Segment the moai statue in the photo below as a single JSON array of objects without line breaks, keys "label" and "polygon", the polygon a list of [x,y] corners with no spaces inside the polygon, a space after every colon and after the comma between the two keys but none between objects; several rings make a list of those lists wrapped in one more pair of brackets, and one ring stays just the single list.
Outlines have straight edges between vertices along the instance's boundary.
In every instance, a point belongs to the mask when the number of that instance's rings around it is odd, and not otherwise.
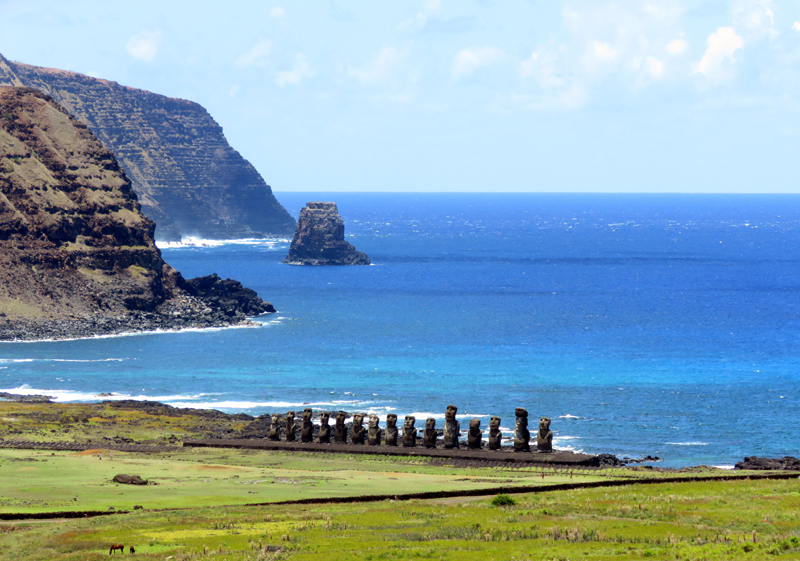
[{"label": "moai statue", "polygon": [[468,440],[467,444],[469,449],[481,449],[482,445],[482,432],[480,428],[481,423],[479,419],[474,418],[470,420],[468,435]]},{"label": "moai statue", "polygon": [[499,417],[491,417],[490,421],[490,425],[488,447],[491,450],[501,450],[501,444],[502,434],[499,429],[501,420]]},{"label": "moai statue", "polygon": [[423,434],[423,445],[427,448],[436,448],[436,444],[438,436],[438,432],[435,426],[435,418],[428,418],[426,421],[426,427]]},{"label": "moai statue", "polygon": [[529,441],[530,439],[530,434],[528,428],[528,412],[523,408],[516,408],[515,412],[516,418],[515,432],[514,449],[517,452],[526,451],[530,451]]},{"label": "moai statue", "polygon": [[541,417],[539,425],[539,430],[537,436],[537,449],[541,452],[553,452],[552,444],[553,434],[550,429],[551,419],[546,417]]},{"label": "moai statue", "polygon": [[353,421],[351,438],[352,444],[364,444],[367,431],[367,428],[363,426],[363,422],[364,414],[360,413],[356,413],[353,417]]},{"label": "moai statue", "polygon": [[444,437],[443,435],[444,447],[450,449],[455,448],[459,448],[460,424],[456,419],[457,407],[453,405],[448,405],[446,411],[445,418]]},{"label": "moai statue", "polygon": [[415,417],[410,415],[405,417],[405,420],[403,432],[402,443],[404,447],[415,447],[417,438],[417,430],[414,425],[415,425]]},{"label": "moai statue", "polygon": [[269,433],[268,438],[273,441],[280,441],[280,435],[279,416],[277,413],[273,413],[271,417],[271,424]]},{"label": "moai statue", "polygon": [[397,419],[397,414],[389,414],[387,416],[385,434],[385,445],[390,446],[398,446],[398,430],[396,425]]},{"label": "moai statue", "polygon": [[381,441],[382,431],[379,425],[379,419],[377,415],[371,414],[369,419],[368,440],[368,445],[380,445]]},{"label": "moai statue", "polygon": [[320,418],[320,429],[318,435],[318,443],[330,443],[331,429],[330,424],[329,426],[330,413],[326,412],[322,412]]},{"label": "moai statue", "polygon": [[303,412],[301,431],[301,441],[305,443],[309,443],[313,441],[313,434],[312,409],[306,408]]},{"label": "moai statue", "polygon": [[285,440],[288,442],[296,440],[295,431],[296,433],[295,415],[295,411],[289,411],[286,415],[286,419]]},{"label": "moai statue", "polygon": [[336,413],[336,418],[334,428],[334,442],[338,443],[347,444],[347,428],[345,424],[346,413],[344,411],[340,411]]}]

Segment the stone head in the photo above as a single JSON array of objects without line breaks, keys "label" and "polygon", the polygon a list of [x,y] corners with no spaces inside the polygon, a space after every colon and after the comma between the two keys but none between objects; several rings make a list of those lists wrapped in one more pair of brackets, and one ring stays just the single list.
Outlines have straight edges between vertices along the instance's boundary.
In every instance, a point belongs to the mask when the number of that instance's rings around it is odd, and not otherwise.
[{"label": "stone head", "polygon": [[415,417],[410,415],[405,417],[405,421],[404,426],[407,428],[413,428],[415,423]]},{"label": "stone head", "polygon": [[528,413],[526,409],[522,408],[516,408],[515,411],[515,416],[518,417],[523,417],[527,418],[528,417]]},{"label": "stone head", "polygon": [[371,414],[369,418],[369,427],[372,428],[377,428],[379,423],[379,418],[377,415]]},{"label": "stone head", "polygon": [[303,412],[303,423],[307,423],[311,422],[313,413],[312,414],[312,409],[308,408],[305,408]]},{"label": "stone head", "polygon": [[540,420],[539,425],[539,429],[545,431],[549,430],[551,422],[551,419],[546,417],[542,417]]},{"label": "stone head", "polygon": [[287,424],[289,424],[294,421],[295,413],[294,411],[288,411],[286,415]]},{"label": "stone head", "polygon": [[278,424],[279,420],[279,414],[275,413],[271,415],[271,423],[274,425]]},{"label": "stone head", "polygon": [[517,428],[526,427],[527,427],[528,423],[528,419],[527,416],[517,416],[516,418],[516,422],[515,424]]},{"label": "stone head", "polygon": [[447,421],[453,421],[456,419],[457,407],[454,405],[448,405],[447,407],[445,416]]},{"label": "stone head", "polygon": [[360,413],[355,413],[353,417],[353,425],[356,426],[362,426],[363,422],[364,414]]},{"label": "stone head", "polygon": [[491,430],[499,430],[500,425],[501,421],[501,418],[497,417],[491,417],[489,425]]},{"label": "stone head", "polygon": [[387,419],[386,421],[387,427],[396,427],[397,418],[397,414],[389,414],[387,415]]},{"label": "stone head", "polygon": [[329,424],[330,414],[329,412],[325,412],[321,413],[320,418],[321,425],[327,425]]},{"label": "stone head", "polygon": [[339,424],[344,424],[346,417],[346,413],[343,411],[338,411],[336,415],[336,423]]},{"label": "stone head", "polygon": [[426,421],[426,429],[434,429],[435,427],[435,419],[433,418],[428,418]]},{"label": "stone head", "polygon": [[469,426],[471,430],[479,430],[480,428],[481,422],[478,418],[474,418],[470,420]]}]

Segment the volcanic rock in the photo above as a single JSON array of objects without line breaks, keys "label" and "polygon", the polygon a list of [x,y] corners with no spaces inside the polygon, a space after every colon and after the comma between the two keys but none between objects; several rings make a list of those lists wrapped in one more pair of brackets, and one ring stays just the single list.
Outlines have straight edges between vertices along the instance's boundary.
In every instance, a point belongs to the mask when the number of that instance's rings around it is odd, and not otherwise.
[{"label": "volcanic rock", "polygon": [[139,485],[147,485],[148,481],[143,479],[138,475],[116,474],[112,480],[114,482],[122,484]]},{"label": "volcanic rock", "polygon": [[33,89],[0,87],[0,340],[78,337],[133,331],[220,326],[244,323],[247,317],[274,309],[236,281],[223,281],[215,276],[188,282],[163,260],[153,241],[154,223],[143,215],[130,182],[113,155],[93,135],[48,96]]},{"label": "volcanic rock", "polygon": [[190,101],[172,98],[77,73],[11,62],[0,55],[0,86],[24,86],[38,89],[51,96],[79,121],[87,126],[114,154],[129,178],[146,215],[157,223],[156,237],[160,240],[180,240],[181,235],[215,239],[281,236],[290,236],[295,226],[294,220],[276,200],[270,188],[251,164],[229,145],[220,127],[202,106]]},{"label": "volcanic rock", "polygon": [[735,469],[758,470],[779,470],[800,471],[800,459],[788,456],[781,458],[773,458],[745,457],[744,462],[739,462],[735,464]]},{"label": "volcanic rock", "polygon": [[294,265],[367,265],[371,264],[369,257],[365,254],[356,250],[352,245],[344,240],[344,223],[339,215],[336,203],[326,202],[309,202],[301,211],[297,226],[288,255],[283,262]]}]

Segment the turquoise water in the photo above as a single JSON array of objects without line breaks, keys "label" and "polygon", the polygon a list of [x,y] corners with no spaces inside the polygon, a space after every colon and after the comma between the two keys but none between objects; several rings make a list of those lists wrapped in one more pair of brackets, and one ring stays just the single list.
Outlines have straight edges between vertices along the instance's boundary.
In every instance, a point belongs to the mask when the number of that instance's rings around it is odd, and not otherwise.
[{"label": "turquoise water", "polygon": [[49,394],[63,401],[96,400],[99,392],[159,400],[179,406],[207,407],[257,414],[311,407],[442,417],[447,404],[457,404],[461,418],[499,416],[509,435],[515,406],[527,407],[532,417],[551,416],[556,447],[633,456],[659,455],[666,465],[710,464],[730,465],[747,455],[800,455],[799,402],[800,196],[441,194],[280,194],[279,199],[294,216],[308,199],[337,201],[350,241],[372,258],[374,266],[312,268],[283,265],[288,239],[163,248],[164,257],[187,277],[212,273],[241,280],[275,305],[280,312],[257,319],[263,327],[129,336],[78,341],[0,344],[0,390]]}]

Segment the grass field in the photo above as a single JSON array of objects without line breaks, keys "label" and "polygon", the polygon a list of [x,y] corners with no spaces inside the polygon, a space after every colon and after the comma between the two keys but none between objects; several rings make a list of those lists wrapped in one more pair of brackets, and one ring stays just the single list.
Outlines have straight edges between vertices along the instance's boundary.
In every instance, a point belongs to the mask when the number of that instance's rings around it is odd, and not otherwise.
[{"label": "grass field", "polygon": [[[115,452],[113,462],[104,448],[80,452],[4,449],[0,449],[0,513],[43,513],[121,510],[130,512],[92,518],[8,521],[0,523],[0,560],[105,560],[112,544],[133,545],[139,558],[184,561],[204,559],[231,560],[373,560],[430,559],[453,560],[576,560],[661,559],[665,560],[800,559],[800,479],[749,479],[746,472],[733,481],[702,481],[698,477],[732,476],[731,472],[704,467],[673,473],[638,468],[610,469],[497,468],[457,467],[423,457],[365,456],[312,452],[187,448],[155,453]],[[210,429],[209,421],[192,417],[163,417],[99,406],[0,403],[0,437],[22,440],[90,439],[101,443],[108,433],[161,444],[174,434],[195,436]],[[260,504],[299,499],[381,495],[394,496],[431,491],[493,490],[535,485],[540,493],[511,493],[504,497],[455,497],[427,500],[388,500],[347,504]],[[648,485],[554,490],[553,484],[626,481],[649,480]],[[145,486],[118,485],[110,480],[117,474],[139,475],[152,483]],[[213,430],[240,430],[241,422],[214,420]],[[667,477],[682,477],[686,482],[658,482]]]},{"label": "grass field", "polygon": [[107,558],[110,544],[134,545],[139,558],[184,561],[192,559],[243,560],[291,559],[296,560],[377,560],[381,559],[524,560],[709,559],[800,559],[800,485],[798,480],[666,483],[613,489],[588,489],[513,496],[516,505],[494,507],[490,498],[367,503],[351,505],[298,505],[200,508],[178,511],[143,512],[87,519],[0,524],[0,558],[6,560],[90,560]]}]

